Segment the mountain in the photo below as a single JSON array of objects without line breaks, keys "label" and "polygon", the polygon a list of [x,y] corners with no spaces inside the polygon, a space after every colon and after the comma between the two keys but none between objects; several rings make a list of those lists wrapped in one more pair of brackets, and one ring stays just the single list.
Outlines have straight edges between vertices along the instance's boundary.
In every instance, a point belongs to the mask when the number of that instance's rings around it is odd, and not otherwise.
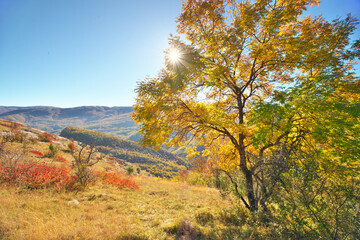
[{"label": "mountain", "polygon": [[122,138],[136,141],[139,140],[139,136],[137,132],[138,127],[132,119],[130,115],[133,110],[133,107],[114,107],[92,106],[86,106],[71,108],[61,108],[45,106],[25,107],[12,107],[0,106],[0,118],[21,123],[35,128],[42,129],[50,133],[59,134],[62,129],[68,126],[75,126],[110,134]]},{"label": "mountain", "polygon": [[72,138],[77,141],[88,144],[94,144],[100,152],[101,152],[131,163],[135,163],[148,172],[155,176],[170,178],[178,175],[183,169],[189,168],[189,164],[180,157],[165,150],[161,149],[156,151],[151,148],[144,148],[135,142],[121,139],[117,137],[91,130],[75,127],[67,127],[61,131],[60,136],[67,138]]},{"label": "mountain", "polygon": [[41,108],[41,106],[37,106],[25,107],[9,106],[0,106],[0,114],[16,110],[24,109],[22,110],[29,109]]}]

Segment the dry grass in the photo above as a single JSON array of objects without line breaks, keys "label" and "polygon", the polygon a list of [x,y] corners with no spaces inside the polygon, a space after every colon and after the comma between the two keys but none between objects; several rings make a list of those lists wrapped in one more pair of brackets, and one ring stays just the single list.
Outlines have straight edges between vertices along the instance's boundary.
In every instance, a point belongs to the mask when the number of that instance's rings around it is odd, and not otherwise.
[{"label": "dry grass", "polygon": [[[198,233],[199,239],[252,239],[253,235],[252,228],[245,224],[239,222],[238,215],[223,211],[227,209],[236,209],[236,202],[229,198],[223,199],[217,190],[211,188],[189,185],[185,183],[174,182],[141,176],[136,176],[131,179],[139,186],[140,190],[118,189],[110,185],[105,185],[99,182],[83,191],[75,192],[58,192],[52,189],[30,190],[19,187],[0,185],[0,239],[102,239],[175,239],[181,222],[185,218],[189,220]],[[73,158],[67,147],[69,140],[59,138],[53,145],[59,149],[58,154],[67,159],[68,163],[59,162],[45,155],[49,152],[50,143],[37,141],[29,142],[25,144],[17,142],[6,143],[6,148],[22,150],[25,160],[31,162],[45,162],[49,165],[70,167]],[[114,166],[109,158],[104,159],[94,166],[97,171],[127,171]],[[35,150],[42,152],[45,156],[39,157],[28,151]],[[7,130],[0,126],[0,132]]]},{"label": "dry grass", "polygon": [[[206,212],[216,216],[223,207],[232,203],[228,200],[222,199],[216,190],[208,188],[184,185],[178,183],[140,178],[135,178],[136,183],[140,186],[140,191],[117,189],[110,186],[98,184],[78,193],[61,193],[50,190],[32,191],[11,187],[3,187],[0,192],[0,236],[4,239],[175,239],[178,226],[184,217],[188,218],[195,223],[197,215]],[[211,231],[212,226],[208,229],[202,227],[204,233]]]}]

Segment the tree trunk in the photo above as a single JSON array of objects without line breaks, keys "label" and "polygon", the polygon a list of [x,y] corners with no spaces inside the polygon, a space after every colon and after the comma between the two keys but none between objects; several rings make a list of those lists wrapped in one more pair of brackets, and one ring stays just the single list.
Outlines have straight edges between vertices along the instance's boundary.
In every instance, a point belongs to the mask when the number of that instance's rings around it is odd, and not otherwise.
[{"label": "tree trunk", "polygon": [[245,178],[246,189],[247,193],[248,203],[250,208],[248,209],[251,211],[256,211],[258,208],[255,197],[254,190],[254,185],[253,180],[252,173],[247,166],[247,162],[245,150],[244,141],[245,136],[241,134],[240,133],[239,140],[239,149],[238,149],[240,157],[240,168]]}]

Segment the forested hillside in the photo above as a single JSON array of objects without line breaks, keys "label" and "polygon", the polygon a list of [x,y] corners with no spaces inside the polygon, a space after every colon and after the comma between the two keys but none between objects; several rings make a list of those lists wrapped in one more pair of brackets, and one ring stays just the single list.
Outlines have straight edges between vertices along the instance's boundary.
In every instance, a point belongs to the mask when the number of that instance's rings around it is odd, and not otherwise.
[{"label": "forested hillside", "polygon": [[137,143],[132,141],[120,139],[120,138],[95,131],[76,127],[67,127],[61,131],[60,136],[73,139],[87,144],[93,144],[98,146],[99,151],[108,154],[112,154],[112,156],[132,163],[136,163],[143,169],[156,176],[169,178],[178,175],[183,170],[189,167],[188,163],[178,156],[162,149],[156,151],[151,148],[143,148]]}]

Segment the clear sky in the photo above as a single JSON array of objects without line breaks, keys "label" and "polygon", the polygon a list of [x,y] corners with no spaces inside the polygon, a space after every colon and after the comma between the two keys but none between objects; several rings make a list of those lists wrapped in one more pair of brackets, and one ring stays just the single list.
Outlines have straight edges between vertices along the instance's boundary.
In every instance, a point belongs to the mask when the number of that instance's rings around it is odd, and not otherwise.
[{"label": "clear sky", "polygon": [[[33,106],[37,105],[63,107],[71,107],[88,105],[107,106],[131,106],[134,102],[136,82],[150,76],[155,76],[164,64],[164,52],[167,47],[168,39],[170,33],[176,34],[176,27],[175,18],[181,13],[181,0],[25,0],[0,0],[0,106]],[[320,7],[315,7],[311,10],[311,14],[322,14],[329,20],[351,13],[360,19],[360,0],[322,0]],[[357,34],[359,39],[360,33],[358,29]]]}]

